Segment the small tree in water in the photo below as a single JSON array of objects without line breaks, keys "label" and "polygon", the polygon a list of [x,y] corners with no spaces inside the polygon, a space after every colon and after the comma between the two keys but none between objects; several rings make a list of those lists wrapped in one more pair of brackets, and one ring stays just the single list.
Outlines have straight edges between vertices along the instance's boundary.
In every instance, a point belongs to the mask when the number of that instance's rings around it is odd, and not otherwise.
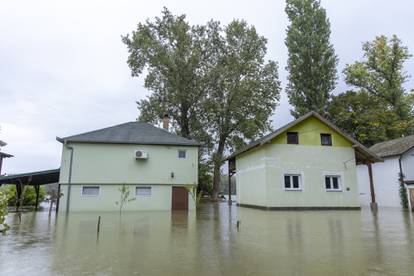
[{"label": "small tree in water", "polygon": [[120,193],[120,201],[116,201],[116,204],[119,205],[119,212],[121,213],[123,208],[126,203],[136,200],[135,196],[134,198],[130,197],[130,192],[131,194],[130,188],[128,185],[124,184],[122,186],[118,188],[118,189]]},{"label": "small tree in water", "polygon": [[5,189],[0,189],[0,232],[4,234],[9,228],[8,224],[6,223],[5,222],[8,212],[8,203],[9,195]]}]

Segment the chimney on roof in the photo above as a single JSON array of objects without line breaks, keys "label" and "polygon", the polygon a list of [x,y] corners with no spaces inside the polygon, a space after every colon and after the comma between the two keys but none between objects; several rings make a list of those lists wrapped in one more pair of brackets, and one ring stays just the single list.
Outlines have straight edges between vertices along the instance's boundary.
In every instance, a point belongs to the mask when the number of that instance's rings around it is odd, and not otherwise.
[{"label": "chimney on roof", "polygon": [[170,119],[169,115],[167,114],[168,113],[164,114],[162,121],[163,121],[163,129],[167,131],[169,131],[169,127]]}]

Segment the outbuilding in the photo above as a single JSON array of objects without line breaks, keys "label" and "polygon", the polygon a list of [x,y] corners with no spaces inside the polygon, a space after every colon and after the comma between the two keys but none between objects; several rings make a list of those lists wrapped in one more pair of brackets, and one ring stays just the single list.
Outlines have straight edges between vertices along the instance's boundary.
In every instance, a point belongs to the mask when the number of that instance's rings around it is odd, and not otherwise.
[{"label": "outbuilding", "polygon": [[[374,145],[369,149],[385,160],[384,163],[373,164],[374,180],[376,184],[377,202],[380,207],[392,207],[401,208],[403,199],[406,199],[409,208],[414,209],[414,135],[404,137],[383,142]],[[369,191],[365,185],[369,176],[362,166],[358,166],[358,178],[360,193],[360,200],[362,205],[369,205]],[[403,190],[406,190],[405,194]]]}]

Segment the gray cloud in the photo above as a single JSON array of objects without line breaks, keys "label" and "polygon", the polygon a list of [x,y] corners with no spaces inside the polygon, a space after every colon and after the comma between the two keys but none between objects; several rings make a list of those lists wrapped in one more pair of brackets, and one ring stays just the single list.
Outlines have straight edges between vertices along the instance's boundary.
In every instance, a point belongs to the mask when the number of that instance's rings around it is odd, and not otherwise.
[{"label": "gray cloud", "polygon": [[[127,52],[119,36],[131,32],[137,23],[158,15],[164,5],[176,14],[185,13],[191,23],[201,24],[213,18],[225,24],[235,18],[242,18],[255,25],[260,34],[268,38],[268,58],[279,62],[281,80],[284,88],[287,75],[285,71],[287,52],[284,42],[287,21],[284,11],[284,1],[179,1],[49,1],[10,1],[2,3],[0,11],[0,105],[0,138],[10,144],[3,149],[17,157],[5,160],[3,172],[11,173],[59,167],[61,146],[55,139],[56,136],[65,136],[132,120],[138,116],[135,101],[150,94],[143,86],[142,78],[131,78],[129,69],[126,64]],[[326,1],[322,2],[328,13],[332,27],[332,40],[340,59],[339,72],[345,65],[361,58],[361,46],[363,41],[371,40],[377,35],[383,34],[388,35],[397,34],[414,54],[414,42],[409,21],[413,5],[411,1],[370,0],[366,1]],[[291,120],[287,98],[284,94],[279,106],[272,117],[275,128]],[[336,94],[347,88],[340,73]],[[406,68],[409,73],[414,70],[414,61],[410,60]],[[413,79],[406,86],[413,87]]]}]

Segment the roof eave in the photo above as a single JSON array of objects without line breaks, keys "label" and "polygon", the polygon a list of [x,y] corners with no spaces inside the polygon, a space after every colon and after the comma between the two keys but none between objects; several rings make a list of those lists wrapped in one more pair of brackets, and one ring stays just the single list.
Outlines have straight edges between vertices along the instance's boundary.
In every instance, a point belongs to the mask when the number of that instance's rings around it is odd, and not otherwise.
[{"label": "roof eave", "polygon": [[204,145],[205,144],[197,142],[185,144],[187,143],[167,143],[147,142],[137,142],[117,141],[111,141],[93,140],[83,141],[85,140],[69,139],[65,139],[57,137],[56,136],[56,140],[62,143],[69,143],[67,142],[76,143],[86,143],[91,144],[95,143],[104,144],[120,144],[141,145],[156,145],[177,146],[183,146],[200,147]]}]

